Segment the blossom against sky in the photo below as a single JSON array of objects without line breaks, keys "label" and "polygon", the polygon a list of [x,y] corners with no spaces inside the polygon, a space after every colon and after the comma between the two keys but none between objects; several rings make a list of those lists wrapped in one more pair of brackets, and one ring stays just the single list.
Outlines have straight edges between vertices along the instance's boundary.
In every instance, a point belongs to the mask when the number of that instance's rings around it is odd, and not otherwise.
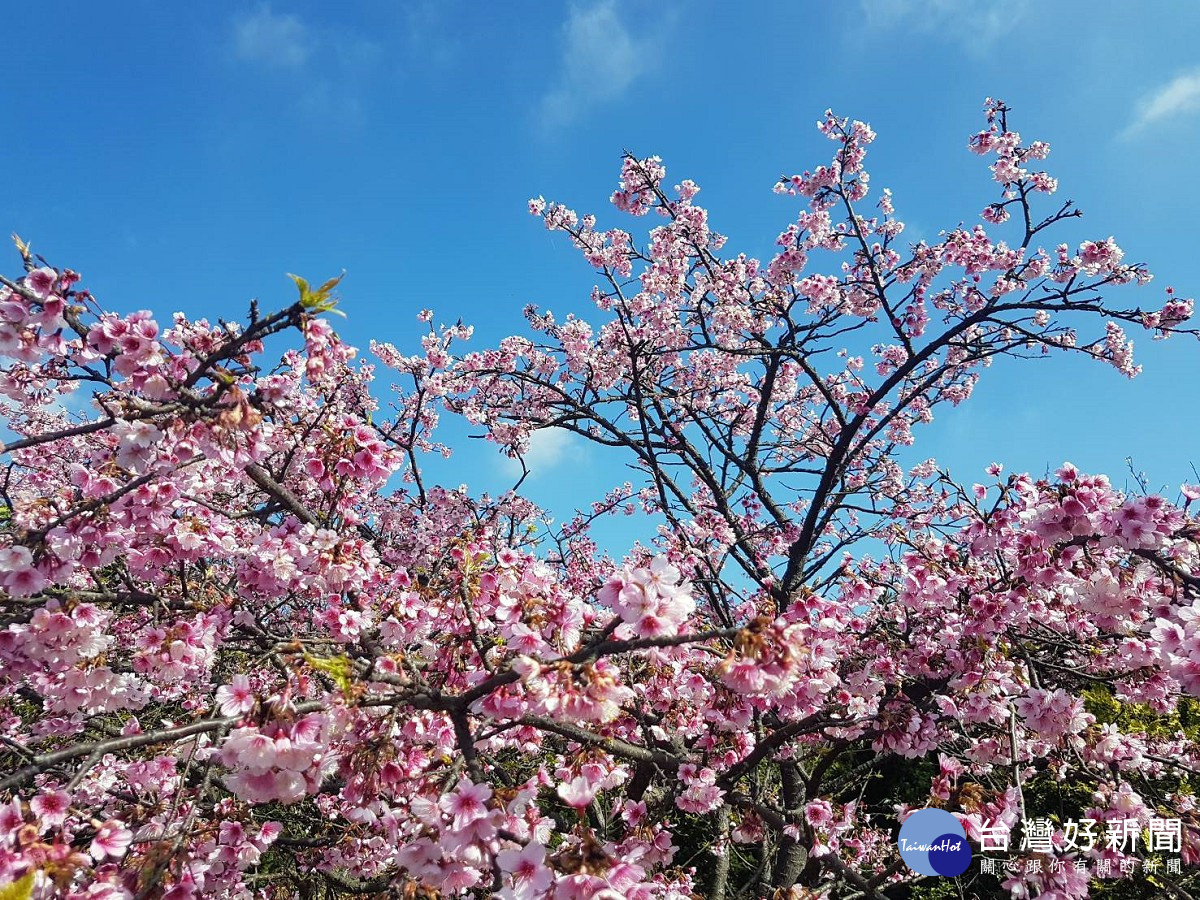
[{"label": "blossom against sky", "polygon": [[[868,162],[875,190],[889,186],[913,241],[974,220],[995,192],[985,164],[965,150],[986,96],[1001,96],[1013,107],[1015,128],[1054,147],[1046,166],[1087,215],[1071,227],[1078,240],[1115,236],[1129,260],[1149,262],[1157,281],[1130,302],[1158,308],[1166,284],[1188,297],[1200,292],[1194,220],[1200,193],[1192,149],[1200,132],[1200,56],[1193,47],[1200,7],[1168,3],[876,1],[832,5],[758,3],[737,11],[716,2],[661,4],[623,0],[563,4],[434,2],[155,4],[28,4],[6,12],[8,75],[0,103],[11,130],[0,151],[8,181],[0,203],[0,227],[19,233],[54,264],[75,267],[104,302],[116,307],[237,318],[253,295],[270,308],[293,298],[287,271],[321,280],[346,268],[343,333],[364,351],[371,337],[415,346],[418,310],[431,306],[438,321],[474,323],[480,346],[523,330],[522,308],[529,303],[598,320],[588,300],[593,277],[563,236],[548,233],[525,213],[528,198],[542,195],[640,232],[607,204],[624,150],[663,156],[671,183],[693,178],[730,251],[769,256],[774,237],[795,215],[795,201],[771,193],[777,177],[826,162],[828,144],[812,127],[825,109],[870,122],[879,135]],[[1172,496],[1196,459],[1200,347],[1180,339],[1156,345],[1139,334],[1136,351],[1145,373],[1130,383],[1111,368],[1077,359],[996,367],[969,402],[918,434],[918,456],[934,455],[969,484],[992,459],[1040,474],[1066,460],[1124,481],[1126,456]],[[614,479],[603,454],[548,435],[536,447],[531,493],[553,506],[589,501]],[[439,472],[449,481],[495,490],[513,469],[479,442],[460,442],[459,457]],[[594,493],[579,472],[605,466]]]}]

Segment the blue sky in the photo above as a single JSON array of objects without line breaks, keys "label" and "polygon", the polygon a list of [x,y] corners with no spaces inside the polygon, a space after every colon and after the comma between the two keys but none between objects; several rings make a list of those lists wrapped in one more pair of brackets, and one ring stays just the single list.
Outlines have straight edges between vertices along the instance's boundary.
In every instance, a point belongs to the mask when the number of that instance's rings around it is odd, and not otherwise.
[{"label": "blue sky", "polygon": [[[825,108],[868,121],[880,135],[871,153],[872,186],[890,188],[914,239],[969,221],[994,194],[984,162],[965,151],[987,94],[1009,101],[1018,130],[1054,145],[1047,167],[1087,215],[1069,234],[1073,239],[1115,236],[1131,260],[1148,261],[1158,280],[1130,302],[1157,305],[1167,283],[1188,297],[1200,291],[1194,244],[1200,189],[1193,149],[1200,130],[1200,5],[1172,3],[897,0],[834,4],[682,2],[591,0],[569,4],[429,2],[163,4],[34,2],[6,9],[6,78],[0,104],[9,127],[0,154],[7,185],[0,198],[0,229],[19,233],[56,264],[78,269],[95,292],[114,308],[238,317],[252,295],[271,307],[293,298],[286,271],[320,279],[346,269],[343,332],[361,348],[374,336],[411,348],[419,308],[475,323],[480,346],[522,330],[526,302],[597,319],[588,301],[593,275],[561,236],[547,233],[524,211],[527,198],[540,194],[601,215],[601,223],[635,225],[607,206],[623,149],[664,157],[671,182],[692,177],[730,249],[765,255],[797,207],[769,190],[777,177],[827,161],[831,146],[812,127]],[[992,459],[1038,474],[1066,459],[1124,482],[1126,456],[1172,495],[1195,459],[1200,346],[1179,339],[1159,344],[1137,335],[1144,375],[1129,383],[1111,368],[1078,359],[997,367],[985,377],[974,399],[919,434],[919,455],[934,455],[969,484]],[[552,439],[537,447],[531,493],[561,514],[601,490],[616,471],[596,451]],[[502,486],[506,465],[473,441],[438,475],[483,489]]]}]

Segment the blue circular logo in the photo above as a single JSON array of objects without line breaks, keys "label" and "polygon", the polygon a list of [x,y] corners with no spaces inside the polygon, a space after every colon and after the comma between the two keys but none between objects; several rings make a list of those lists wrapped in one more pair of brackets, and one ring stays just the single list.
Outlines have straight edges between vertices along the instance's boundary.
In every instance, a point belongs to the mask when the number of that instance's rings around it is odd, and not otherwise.
[{"label": "blue circular logo", "polygon": [[941,809],[927,808],[914,811],[905,819],[899,832],[898,845],[903,862],[912,870],[922,875],[952,877],[960,875],[969,867],[972,857],[963,827],[956,817]]}]

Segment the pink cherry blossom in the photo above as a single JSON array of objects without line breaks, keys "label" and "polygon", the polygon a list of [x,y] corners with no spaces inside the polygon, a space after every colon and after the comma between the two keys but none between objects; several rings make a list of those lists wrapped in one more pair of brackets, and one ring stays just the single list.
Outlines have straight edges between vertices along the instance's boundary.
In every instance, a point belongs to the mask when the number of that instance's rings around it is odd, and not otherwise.
[{"label": "pink cherry blossom", "polygon": [[109,820],[102,824],[90,846],[89,852],[94,859],[100,861],[107,857],[114,859],[119,859],[124,856],[129,848],[133,838],[133,833],[118,820]]},{"label": "pink cherry blossom", "polygon": [[542,897],[553,881],[553,871],[545,864],[546,848],[540,844],[532,842],[520,850],[505,850],[498,853],[496,859],[502,870],[511,874],[514,885],[512,893],[513,899]]},{"label": "pink cherry blossom", "polygon": [[249,679],[246,675],[238,674],[232,680],[231,684],[221,686],[216,693],[216,698],[221,715],[226,716],[242,715],[253,709],[255,702],[255,697],[251,689]]},{"label": "pink cherry blossom", "polygon": [[[693,180],[668,177],[662,158],[626,156],[605,215],[536,198],[527,207],[593,271],[576,306],[527,307],[524,333],[483,344],[456,315],[420,310],[416,334],[353,349],[330,322],[339,281],[294,280],[296,299],[238,322],[106,309],[71,270],[48,266],[21,244],[14,276],[0,281],[0,391],[7,408],[0,550],[0,883],[33,871],[37,897],[281,897],[316,892],[528,898],[674,898],[742,893],[785,896],[907,889],[894,829],[911,809],[936,806],[957,816],[971,840],[1040,815],[1145,825],[1168,810],[1179,813],[1183,885],[1200,862],[1197,802],[1183,782],[1200,764],[1200,746],[1177,724],[1200,689],[1200,487],[1183,485],[1181,504],[1070,464],[1036,476],[990,464],[979,484],[955,482],[926,447],[931,429],[1013,361],[1041,355],[1098,362],[1137,377],[1134,341],[1196,335],[1193,301],[1170,288],[1149,302],[1133,297],[1152,277],[1111,238],[1063,226],[1078,210],[1055,200],[1046,144],[1015,132],[1005,103],[990,98],[969,149],[982,156],[983,213],[910,232],[902,219],[905,197],[960,195],[941,169],[915,167],[915,192],[877,186],[867,166],[878,136],[868,124],[827,112],[817,121],[822,156],[774,184],[787,211],[765,233],[766,258],[730,247]],[[515,460],[563,433],[632,465],[610,484],[596,465],[594,502],[556,521],[515,487],[491,496],[458,482],[452,449],[464,427]],[[977,877],[979,895],[1084,897],[1090,888],[1064,843],[1039,870]],[[1117,864],[1132,856],[1102,847],[1086,859]],[[480,242],[464,243],[464,272]]]},{"label": "pink cherry blossom", "polygon": [[41,791],[30,800],[30,808],[44,828],[56,827],[64,822],[69,812],[71,803],[70,797],[65,791],[59,790]]},{"label": "pink cherry blossom", "polygon": [[487,815],[488,808],[487,803],[492,795],[492,789],[486,785],[474,784],[465,778],[460,780],[454,792],[444,797],[440,803],[441,808],[452,817],[452,827],[456,830],[461,830]]},{"label": "pink cherry blossom", "polygon": [[556,791],[561,799],[570,806],[576,809],[584,809],[592,802],[599,790],[599,786],[583,775],[579,775],[567,782],[561,783],[557,786]]}]

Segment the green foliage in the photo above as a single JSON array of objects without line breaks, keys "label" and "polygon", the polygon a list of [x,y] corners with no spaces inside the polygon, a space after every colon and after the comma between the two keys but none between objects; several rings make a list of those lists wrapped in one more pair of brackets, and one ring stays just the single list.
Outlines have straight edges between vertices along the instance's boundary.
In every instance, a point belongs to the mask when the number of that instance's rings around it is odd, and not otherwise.
[{"label": "green foliage", "polygon": [[299,300],[302,307],[306,310],[317,313],[326,312],[332,312],[345,316],[342,312],[335,309],[339,299],[333,291],[344,277],[344,273],[326,281],[315,289],[311,288],[307,280],[299,276],[289,273],[288,277],[295,283],[299,292]]},{"label": "green foliage", "polygon": [[306,653],[304,657],[305,662],[315,670],[328,676],[333,683],[345,696],[349,696],[354,690],[354,677],[355,673],[353,661],[347,655],[343,654],[331,657],[319,657]]},{"label": "green foliage", "polygon": [[1189,697],[1181,697],[1175,711],[1165,715],[1157,713],[1145,704],[1126,703],[1118,700],[1111,689],[1103,684],[1083,691],[1082,695],[1088,712],[1092,713],[1100,724],[1115,724],[1125,733],[1144,733],[1153,738],[1169,738],[1181,732],[1190,740],[1200,739],[1200,701]]},{"label": "green foliage", "polygon": [[35,874],[32,869],[20,879],[0,886],[0,900],[30,900],[33,895]]},{"label": "green foliage", "polygon": [[[963,895],[960,882],[964,879],[943,879],[927,879],[926,881],[912,887],[910,896],[915,900],[961,900]],[[971,896],[980,896],[973,887]],[[1004,891],[1002,896],[1008,897],[1008,892]]]}]

